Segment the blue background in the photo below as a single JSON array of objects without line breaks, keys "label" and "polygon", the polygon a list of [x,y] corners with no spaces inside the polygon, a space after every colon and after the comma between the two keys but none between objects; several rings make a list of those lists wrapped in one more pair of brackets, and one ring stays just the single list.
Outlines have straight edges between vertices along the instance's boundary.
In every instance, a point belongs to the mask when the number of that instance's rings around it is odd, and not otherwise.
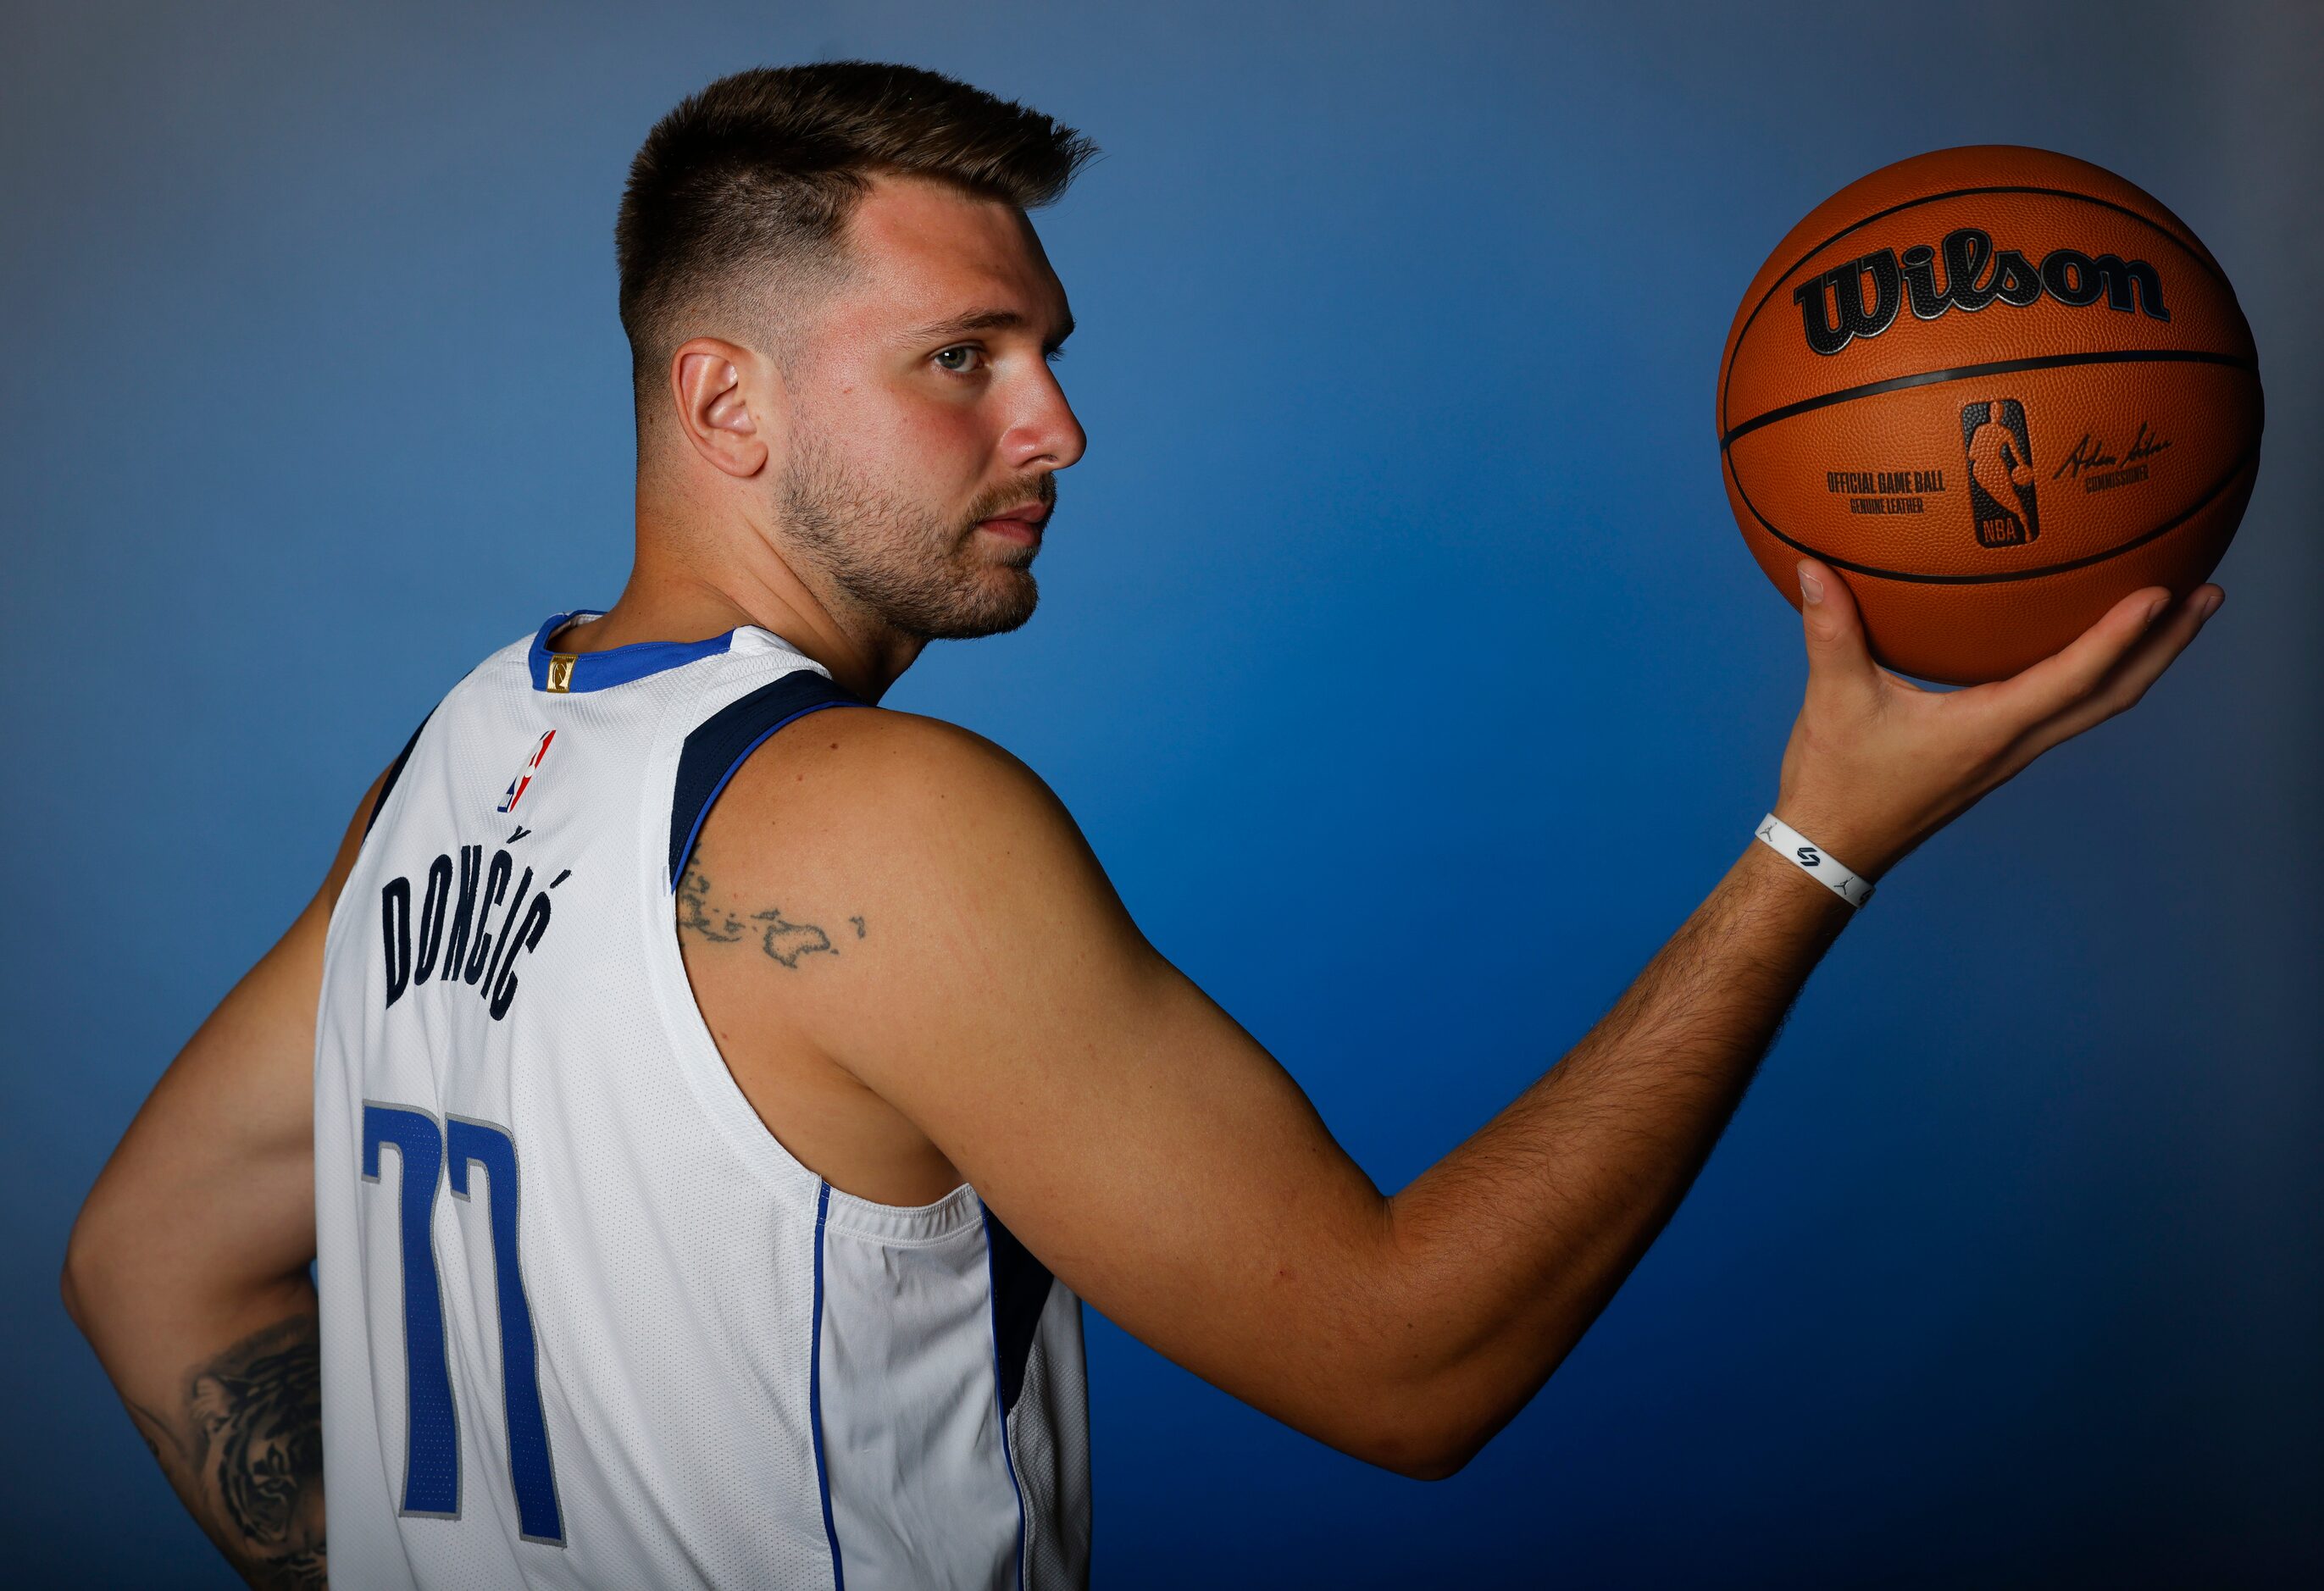
[{"label": "blue background", "polygon": [[1767,805],[1804,674],[1796,617],[1749,562],[1721,494],[1711,417],[1716,360],[1742,287],[1795,219],[1858,174],[1925,148],[1992,141],[2051,146],[2114,168],[2172,206],[2225,262],[2263,350],[2270,440],[2218,621],[2136,711],[2056,751],[1906,860],[1819,970],[1727,1137],[1666,1235],[1550,1386],[1460,1477],[1429,1487],[1366,1468],[1230,1401],[1092,1315],[1097,1578],[1103,1585],[2288,1585],[2324,1568],[2324,1089],[2319,1089],[2318,633],[2319,14],[2301,5],[1609,6],[784,5],[77,5],[13,7],[0,72],[1,819],[11,910],[0,915],[0,1357],[14,1438],[0,1448],[5,1536],[23,1584],[227,1585],[57,1305],[54,1275],[76,1205],[160,1069],[312,890],[363,786],[469,665],[561,607],[608,605],[628,567],[632,452],[610,231],[628,158],[656,117],[708,78],[747,65],[855,54],[937,67],[1088,129],[1107,152],[1039,225],[1082,326],[1061,372],[1091,437],[1040,563],[1041,611],[1015,635],[931,648],[888,702],[973,726],[1028,759],[1069,803],[1148,934],[1276,1053],[1382,1187],[1402,1186],[1579,1040],[1742,851]]}]

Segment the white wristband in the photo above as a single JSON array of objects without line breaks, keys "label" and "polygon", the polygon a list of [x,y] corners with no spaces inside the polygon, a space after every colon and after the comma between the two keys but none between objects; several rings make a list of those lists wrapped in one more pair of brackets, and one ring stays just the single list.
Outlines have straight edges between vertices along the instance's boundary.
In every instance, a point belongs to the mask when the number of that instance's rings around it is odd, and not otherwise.
[{"label": "white wristband", "polygon": [[1859,877],[1770,812],[1758,828],[1756,837],[1849,902],[1851,906],[1860,908],[1872,896],[1876,886]]}]

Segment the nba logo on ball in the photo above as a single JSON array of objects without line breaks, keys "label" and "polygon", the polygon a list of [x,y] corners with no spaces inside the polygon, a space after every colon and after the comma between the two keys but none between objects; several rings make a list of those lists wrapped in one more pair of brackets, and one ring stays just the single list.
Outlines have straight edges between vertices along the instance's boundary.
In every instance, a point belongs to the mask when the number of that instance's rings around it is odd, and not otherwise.
[{"label": "nba logo on ball", "polygon": [[2034,471],[2024,406],[2014,399],[2000,399],[1969,403],[1961,409],[1960,422],[1968,464],[1972,512],[1978,543],[1988,547],[2026,544],[2039,537]]},{"label": "nba logo on ball", "polygon": [[556,732],[551,729],[541,734],[530,756],[508,786],[502,800],[495,809],[499,814],[512,813],[525,793],[539,770]]}]

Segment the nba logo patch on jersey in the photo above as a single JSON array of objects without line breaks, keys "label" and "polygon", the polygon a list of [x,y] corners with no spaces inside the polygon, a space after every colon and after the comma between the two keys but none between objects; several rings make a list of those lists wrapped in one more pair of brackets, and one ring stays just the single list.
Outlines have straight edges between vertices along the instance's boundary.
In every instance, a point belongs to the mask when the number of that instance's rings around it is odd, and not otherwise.
[{"label": "nba logo patch on jersey", "polygon": [[542,732],[530,756],[508,786],[495,811],[501,814],[508,814],[513,811],[537,775],[556,732],[553,729]]}]

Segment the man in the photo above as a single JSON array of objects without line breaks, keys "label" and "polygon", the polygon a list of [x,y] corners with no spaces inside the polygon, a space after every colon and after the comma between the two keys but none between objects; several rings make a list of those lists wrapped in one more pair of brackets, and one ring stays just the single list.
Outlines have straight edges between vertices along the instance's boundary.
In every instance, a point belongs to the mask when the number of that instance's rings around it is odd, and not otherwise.
[{"label": "man", "polygon": [[1141,937],[1066,813],[1031,770],[976,734],[875,704],[929,639],[1001,633],[1026,621],[1056,480],[1084,442],[1049,365],[1072,317],[1025,213],[1062,191],[1090,146],[1050,120],[924,70],[844,62],[734,75],[690,97],[653,130],[634,162],[617,234],[638,406],[637,565],[613,610],[555,615],[462,679],[356,804],[333,867],[308,909],[197,1033],[132,1125],[74,1229],[66,1297],[186,1505],[254,1585],[320,1584],[346,1586],[1060,1586],[1086,1579],[1089,1529],[1081,1299],[1180,1364],[1317,1439],[1415,1478],[1452,1476],[1538,1391],[1683,1197],[1812,966],[1890,866],[2045,750],[2136,703],[2222,593],[2135,592],[2064,652],[2005,683],[1934,694],[1874,666],[1847,584],[1816,559],[1801,563],[1809,681],[1768,823],[1616,1007],[1541,1081],[1399,1194],[1382,1196],[1263,1049]]}]

